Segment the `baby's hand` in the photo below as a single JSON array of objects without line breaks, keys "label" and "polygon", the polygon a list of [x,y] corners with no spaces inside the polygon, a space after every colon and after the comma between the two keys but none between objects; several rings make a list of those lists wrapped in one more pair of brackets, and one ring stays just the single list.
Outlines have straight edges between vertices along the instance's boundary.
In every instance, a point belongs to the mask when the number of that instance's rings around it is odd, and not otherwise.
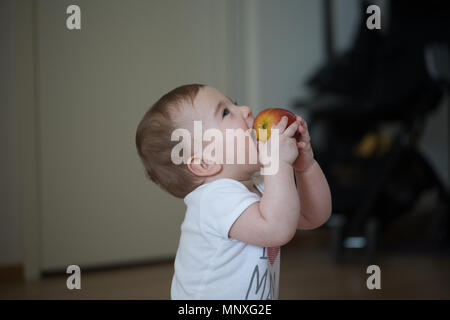
[{"label": "baby's hand", "polygon": [[278,130],[279,136],[278,150],[279,160],[280,163],[286,163],[290,165],[297,159],[298,155],[298,150],[294,136],[298,129],[301,121],[296,121],[286,128],[289,119],[285,116],[283,116],[280,122],[276,125],[271,128],[272,133],[269,139],[265,142],[259,142],[259,150],[265,150],[266,154],[268,149],[270,150],[269,153],[274,156],[272,148],[272,143],[276,143],[273,140],[274,135],[273,134],[274,130]]},{"label": "baby's hand", "polygon": [[308,131],[308,127],[306,121],[299,116],[296,116],[298,122],[300,120],[300,124],[297,130],[300,132],[301,136],[297,142],[298,152],[298,156],[293,164],[295,171],[300,172],[305,172],[310,168],[314,161],[314,156],[312,148],[310,142],[310,136]]}]

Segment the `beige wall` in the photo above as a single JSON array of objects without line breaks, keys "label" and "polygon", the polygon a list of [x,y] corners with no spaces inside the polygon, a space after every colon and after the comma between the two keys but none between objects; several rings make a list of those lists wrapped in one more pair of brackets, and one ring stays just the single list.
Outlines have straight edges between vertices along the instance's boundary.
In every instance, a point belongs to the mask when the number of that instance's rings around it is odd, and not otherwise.
[{"label": "beige wall", "polygon": [[258,64],[256,68],[258,85],[258,107],[262,109],[270,107],[277,107],[292,108],[294,100],[299,98],[307,93],[304,83],[305,79],[323,62],[324,58],[322,32],[323,23],[322,16],[322,1],[310,0],[290,0],[282,1],[260,0],[256,9],[257,15],[255,31],[256,36],[259,40],[257,44]]},{"label": "beige wall", "polygon": [[[82,30],[70,31],[65,28],[66,8],[71,1],[14,1],[17,16],[18,43],[15,47],[18,55],[17,108],[18,119],[19,209],[22,215],[22,242],[26,264],[46,270],[62,268],[70,262],[87,265],[116,263],[174,255],[184,206],[181,200],[173,199],[146,180],[134,149],[133,141],[136,124],[149,105],[168,90],[183,83],[198,82],[213,85],[242,103],[253,106],[255,113],[262,108],[262,102],[273,96],[283,105],[295,93],[292,87],[277,85],[266,92],[265,81],[273,70],[272,78],[275,83],[300,82],[301,76],[316,63],[319,40],[310,36],[295,44],[290,39],[307,35],[302,29],[314,28],[321,23],[314,20],[318,7],[314,1],[286,1],[276,15],[268,15],[275,4],[253,0],[210,1],[204,0],[176,1],[102,1],[77,1],[82,11]],[[281,64],[269,48],[278,46],[279,53],[300,50],[302,43],[311,41],[313,45],[300,59],[291,52]],[[281,23],[286,41],[277,44],[270,30]],[[313,62],[299,65],[299,73],[289,66],[313,58]],[[287,79],[283,74],[290,69]]]},{"label": "beige wall", "polygon": [[[22,44],[19,64],[26,62],[17,85],[21,99],[17,104],[19,140],[19,210],[23,218],[21,234],[25,264],[31,267],[30,275],[36,275],[39,270],[61,269],[71,262],[89,266],[164,257],[175,254],[184,208],[182,201],[170,197],[146,180],[134,149],[134,133],[138,120],[153,101],[173,87],[188,82],[209,83],[243,103],[253,106],[255,113],[260,109],[266,69],[260,64],[274,58],[262,52],[274,41],[265,31],[287,17],[282,14],[270,17],[270,22],[264,20],[271,3],[252,0],[209,1],[205,0],[176,1],[77,1],[82,11],[82,31],[68,31],[65,27],[65,10],[71,1],[21,1],[16,3],[17,22],[22,30],[20,37]],[[299,22],[303,27],[313,20],[301,21],[309,15],[306,11],[290,14],[286,32],[297,33]],[[300,7],[294,1],[288,1],[282,10],[315,9],[313,0]],[[283,86],[275,86],[268,94],[285,98],[287,91]],[[279,66],[285,71],[288,64],[299,62],[297,57]],[[274,81],[285,81],[280,72],[273,75]],[[310,53],[319,48],[315,45],[304,58],[316,56]],[[281,50],[290,50],[287,41]],[[291,71],[289,79],[297,77]],[[266,25],[263,33],[257,30]]]}]

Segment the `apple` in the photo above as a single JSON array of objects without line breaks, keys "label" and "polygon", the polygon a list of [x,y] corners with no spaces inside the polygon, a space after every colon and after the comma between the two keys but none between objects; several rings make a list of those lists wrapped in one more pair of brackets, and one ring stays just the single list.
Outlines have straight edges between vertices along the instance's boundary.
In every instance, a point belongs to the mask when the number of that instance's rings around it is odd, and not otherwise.
[{"label": "apple", "polygon": [[[254,128],[256,135],[258,141],[265,141],[270,138],[271,131],[271,127],[277,124],[281,121],[282,117],[285,116],[289,119],[286,128],[294,122],[296,121],[296,115],[288,110],[280,108],[270,108],[265,110],[264,110],[259,113],[254,120],[253,128]],[[259,129],[267,129],[267,136],[261,135],[261,137],[258,135],[260,134]],[[296,139],[301,136],[298,130],[294,136]]]}]

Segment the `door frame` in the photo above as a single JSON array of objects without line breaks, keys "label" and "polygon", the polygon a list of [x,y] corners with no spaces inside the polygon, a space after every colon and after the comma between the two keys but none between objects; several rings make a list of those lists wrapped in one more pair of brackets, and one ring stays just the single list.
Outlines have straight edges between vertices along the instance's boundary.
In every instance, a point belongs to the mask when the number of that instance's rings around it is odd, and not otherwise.
[{"label": "door frame", "polygon": [[20,222],[19,234],[21,246],[21,256],[24,269],[24,279],[29,280],[35,280],[40,278],[40,215],[41,206],[39,194],[40,180],[39,176],[40,168],[39,154],[40,146],[38,123],[39,116],[38,97],[37,43],[38,39],[37,4],[37,0],[24,0],[20,1],[12,1],[12,8],[14,37],[15,77],[15,96],[17,147],[18,210]]}]

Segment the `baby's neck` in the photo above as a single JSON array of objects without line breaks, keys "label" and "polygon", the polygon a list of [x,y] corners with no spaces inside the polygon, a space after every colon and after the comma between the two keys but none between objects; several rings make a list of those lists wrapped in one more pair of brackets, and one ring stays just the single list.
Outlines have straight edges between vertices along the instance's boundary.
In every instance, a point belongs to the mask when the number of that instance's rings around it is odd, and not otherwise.
[{"label": "baby's neck", "polygon": [[206,179],[204,183],[207,183],[212,182],[216,180],[224,178],[228,178],[236,180],[242,183],[248,188],[249,186],[253,186],[253,174],[243,174],[238,176],[220,175],[220,174],[213,177],[208,177],[210,178]]}]

